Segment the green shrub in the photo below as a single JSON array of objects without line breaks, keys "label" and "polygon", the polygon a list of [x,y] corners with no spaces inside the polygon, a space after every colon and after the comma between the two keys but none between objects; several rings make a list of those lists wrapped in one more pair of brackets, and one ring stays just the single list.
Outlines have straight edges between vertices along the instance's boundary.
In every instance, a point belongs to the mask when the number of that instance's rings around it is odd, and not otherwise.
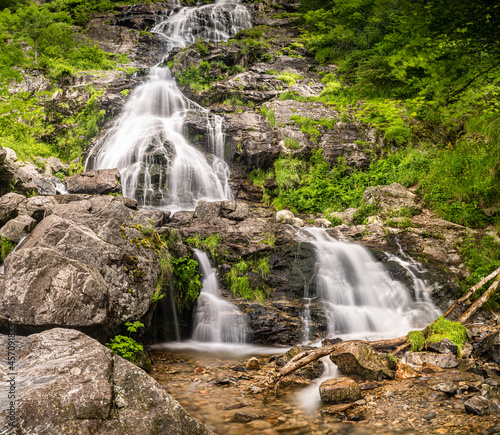
[{"label": "green shrub", "polygon": [[284,144],[286,148],[293,149],[295,150],[301,148],[301,146],[299,142],[296,138],[290,137],[288,137],[284,139]]},{"label": "green shrub", "polygon": [[289,86],[292,86],[296,84],[296,80],[302,80],[304,77],[299,74],[295,73],[291,71],[283,71],[277,78],[282,81]]},{"label": "green shrub", "polygon": [[186,243],[191,246],[202,250],[209,253],[212,260],[217,261],[218,255],[218,248],[222,240],[219,234],[207,236],[206,238],[202,238],[197,232],[193,236],[186,239]]},{"label": "green shrub", "polygon": [[[465,282],[467,287],[473,286],[500,266],[500,243],[491,236],[474,237],[470,234],[459,247],[459,251],[470,273]],[[500,308],[500,295],[498,292],[485,304],[485,308],[496,309]],[[490,281],[477,291],[474,297],[477,298],[493,283]]]},{"label": "green shrub", "polygon": [[[137,353],[143,351],[144,349],[143,345],[139,343],[134,339],[129,336],[117,335],[109,341],[106,345],[109,348],[116,354],[133,363],[135,363]],[[127,326],[127,330],[130,334],[136,332],[139,328],[144,327],[143,323],[137,321],[135,322],[126,322],[124,326]]]},{"label": "green shrub", "polygon": [[385,225],[390,227],[397,228],[404,230],[413,226],[412,222],[409,218],[405,217],[404,218],[395,220],[397,219],[388,219],[385,223]]},{"label": "green shrub", "polygon": [[261,114],[265,116],[269,121],[270,125],[274,128],[276,124],[275,123],[275,118],[274,116],[275,114],[274,110],[269,110],[267,107],[263,106],[261,108]]},{"label": "green shrub", "polygon": [[225,281],[233,295],[239,297],[249,300],[254,300],[262,302],[269,297],[271,289],[265,284],[260,287],[253,287],[250,283],[248,276],[248,273],[252,273],[260,275],[264,279],[268,278],[271,270],[268,258],[259,258],[261,259],[247,261],[243,260],[233,265],[230,271],[225,276]]},{"label": "green shrub", "polygon": [[3,262],[8,255],[12,252],[16,245],[17,244],[1,235],[0,240],[0,260]]},{"label": "green shrub", "polygon": [[380,212],[380,208],[376,205],[372,204],[362,204],[356,211],[354,215],[353,216],[353,224],[358,225],[364,224],[365,220],[370,216],[372,216],[376,215]]}]

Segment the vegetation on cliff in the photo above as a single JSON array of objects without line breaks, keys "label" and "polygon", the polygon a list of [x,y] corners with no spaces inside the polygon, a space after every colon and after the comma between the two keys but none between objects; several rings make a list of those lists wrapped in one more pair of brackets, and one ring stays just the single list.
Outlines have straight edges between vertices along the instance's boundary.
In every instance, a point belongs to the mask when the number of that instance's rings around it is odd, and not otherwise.
[{"label": "vegetation on cliff", "polygon": [[104,119],[104,111],[97,106],[96,99],[101,94],[89,85],[85,90],[86,98],[81,101],[66,101],[60,104],[55,97],[62,92],[62,88],[72,83],[75,77],[83,71],[93,71],[93,76],[99,71],[123,68],[128,62],[126,54],[105,53],[95,42],[86,37],[83,26],[88,22],[92,14],[110,11],[116,6],[125,2],[86,0],[58,0],[41,4],[31,1],[0,1],[0,146],[12,148],[23,161],[38,156],[44,157],[55,156],[67,161],[79,157],[91,138],[96,135]]}]

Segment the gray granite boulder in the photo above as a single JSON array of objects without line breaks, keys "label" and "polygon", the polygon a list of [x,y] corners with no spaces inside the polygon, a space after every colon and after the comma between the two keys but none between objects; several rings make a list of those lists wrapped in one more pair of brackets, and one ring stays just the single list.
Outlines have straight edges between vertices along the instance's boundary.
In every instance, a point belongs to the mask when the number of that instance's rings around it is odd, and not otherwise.
[{"label": "gray granite boulder", "polygon": [[[138,367],[118,356],[95,340],[75,330],[57,328],[25,337],[15,337],[14,343],[17,355],[14,366],[0,365],[0,418],[5,422],[9,408],[8,389],[14,396],[17,433],[36,434],[93,434],[97,435],[150,434],[212,434],[202,423],[190,416],[157,382]],[[0,338],[3,345],[7,345],[8,337],[3,334]]]}]

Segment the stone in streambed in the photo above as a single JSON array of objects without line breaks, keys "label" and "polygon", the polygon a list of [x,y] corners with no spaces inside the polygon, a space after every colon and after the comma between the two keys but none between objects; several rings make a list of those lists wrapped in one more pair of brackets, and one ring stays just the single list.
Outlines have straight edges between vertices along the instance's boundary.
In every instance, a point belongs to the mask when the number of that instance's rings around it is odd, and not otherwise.
[{"label": "stone in streambed", "polygon": [[486,359],[498,364],[500,363],[500,331],[498,331],[488,335],[483,339],[480,342],[477,350],[477,354]]},{"label": "stone in streambed", "polygon": [[246,364],[246,369],[251,370],[258,370],[260,369],[260,365],[259,360],[255,357],[253,357],[249,359]]},{"label": "stone in streambed", "polygon": [[360,343],[346,342],[338,344],[334,352],[330,353],[330,358],[334,364],[336,364],[341,371],[346,374],[353,374],[358,375],[368,380],[394,379],[397,365],[395,360],[390,358],[389,355],[377,352],[371,346]]},{"label": "stone in streambed", "polygon": [[361,399],[361,391],[358,385],[352,380],[348,378],[338,378],[336,379],[331,379],[323,382],[320,386],[319,391],[321,400],[325,403],[334,403],[332,404],[354,402]]},{"label": "stone in streambed", "polygon": [[468,414],[485,415],[496,413],[500,411],[499,405],[483,396],[477,394],[469,399],[464,403],[465,410]]},{"label": "stone in streambed", "polygon": [[412,367],[407,364],[399,363],[397,365],[396,378],[399,379],[406,379],[413,378],[421,376],[421,375],[411,368]]},{"label": "stone in streambed", "polygon": [[406,355],[406,362],[409,364],[418,365],[422,365],[425,363],[429,363],[437,366],[444,369],[449,368],[454,368],[458,366],[458,362],[456,356],[452,354],[440,354],[428,352],[408,352]]},{"label": "stone in streambed", "polygon": [[458,351],[458,346],[447,338],[444,338],[444,339],[438,342],[430,343],[427,344],[427,349],[431,350],[438,353],[445,354],[452,354],[457,355]]}]

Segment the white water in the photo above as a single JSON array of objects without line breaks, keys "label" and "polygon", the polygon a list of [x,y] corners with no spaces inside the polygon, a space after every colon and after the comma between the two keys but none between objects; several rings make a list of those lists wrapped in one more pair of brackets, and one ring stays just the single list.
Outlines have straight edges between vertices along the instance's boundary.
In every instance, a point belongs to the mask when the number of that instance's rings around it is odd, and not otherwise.
[{"label": "white water", "polygon": [[202,280],[202,289],[195,308],[193,340],[196,341],[214,343],[245,343],[247,340],[247,323],[245,315],[234,305],[219,296],[220,295],[217,277],[212,268],[207,254],[200,250],[195,249],[195,255],[198,261],[203,277]]},{"label": "white water", "polygon": [[315,246],[317,257],[317,267],[316,278],[317,294],[320,298],[328,321],[328,335],[347,339],[366,338],[370,339],[389,338],[405,335],[409,330],[422,328],[438,317],[439,311],[431,302],[425,288],[416,293],[416,301],[412,300],[408,289],[401,283],[392,279],[381,263],[374,260],[369,251],[359,245],[339,241],[328,235],[325,230],[315,228],[304,230],[300,235],[302,240],[311,242]]},{"label": "white water", "polygon": [[[93,169],[118,168],[121,174],[123,195],[137,199],[140,205],[159,207],[168,210],[193,210],[200,200],[212,201],[233,198],[228,184],[229,169],[224,160],[224,136],[222,132],[222,119],[216,115],[212,115],[202,107],[186,98],[179,89],[169,69],[157,66],[151,70],[148,82],[135,89],[131,94],[120,116],[110,130],[91,150],[86,162],[86,167]],[[173,48],[182,48],[200,38],[216,42],[226,40],[240,30],[252,27],[249,12],[238,1],[219,0],[215,4],[192,8],[183,8],[150,30],[163,36],[166,48],[165,59]],[[184,121],[188,111],[195,111],[206,118],[208,134],[213,154],[209,162],[203,153],[189,144],[184,135]]]}]

